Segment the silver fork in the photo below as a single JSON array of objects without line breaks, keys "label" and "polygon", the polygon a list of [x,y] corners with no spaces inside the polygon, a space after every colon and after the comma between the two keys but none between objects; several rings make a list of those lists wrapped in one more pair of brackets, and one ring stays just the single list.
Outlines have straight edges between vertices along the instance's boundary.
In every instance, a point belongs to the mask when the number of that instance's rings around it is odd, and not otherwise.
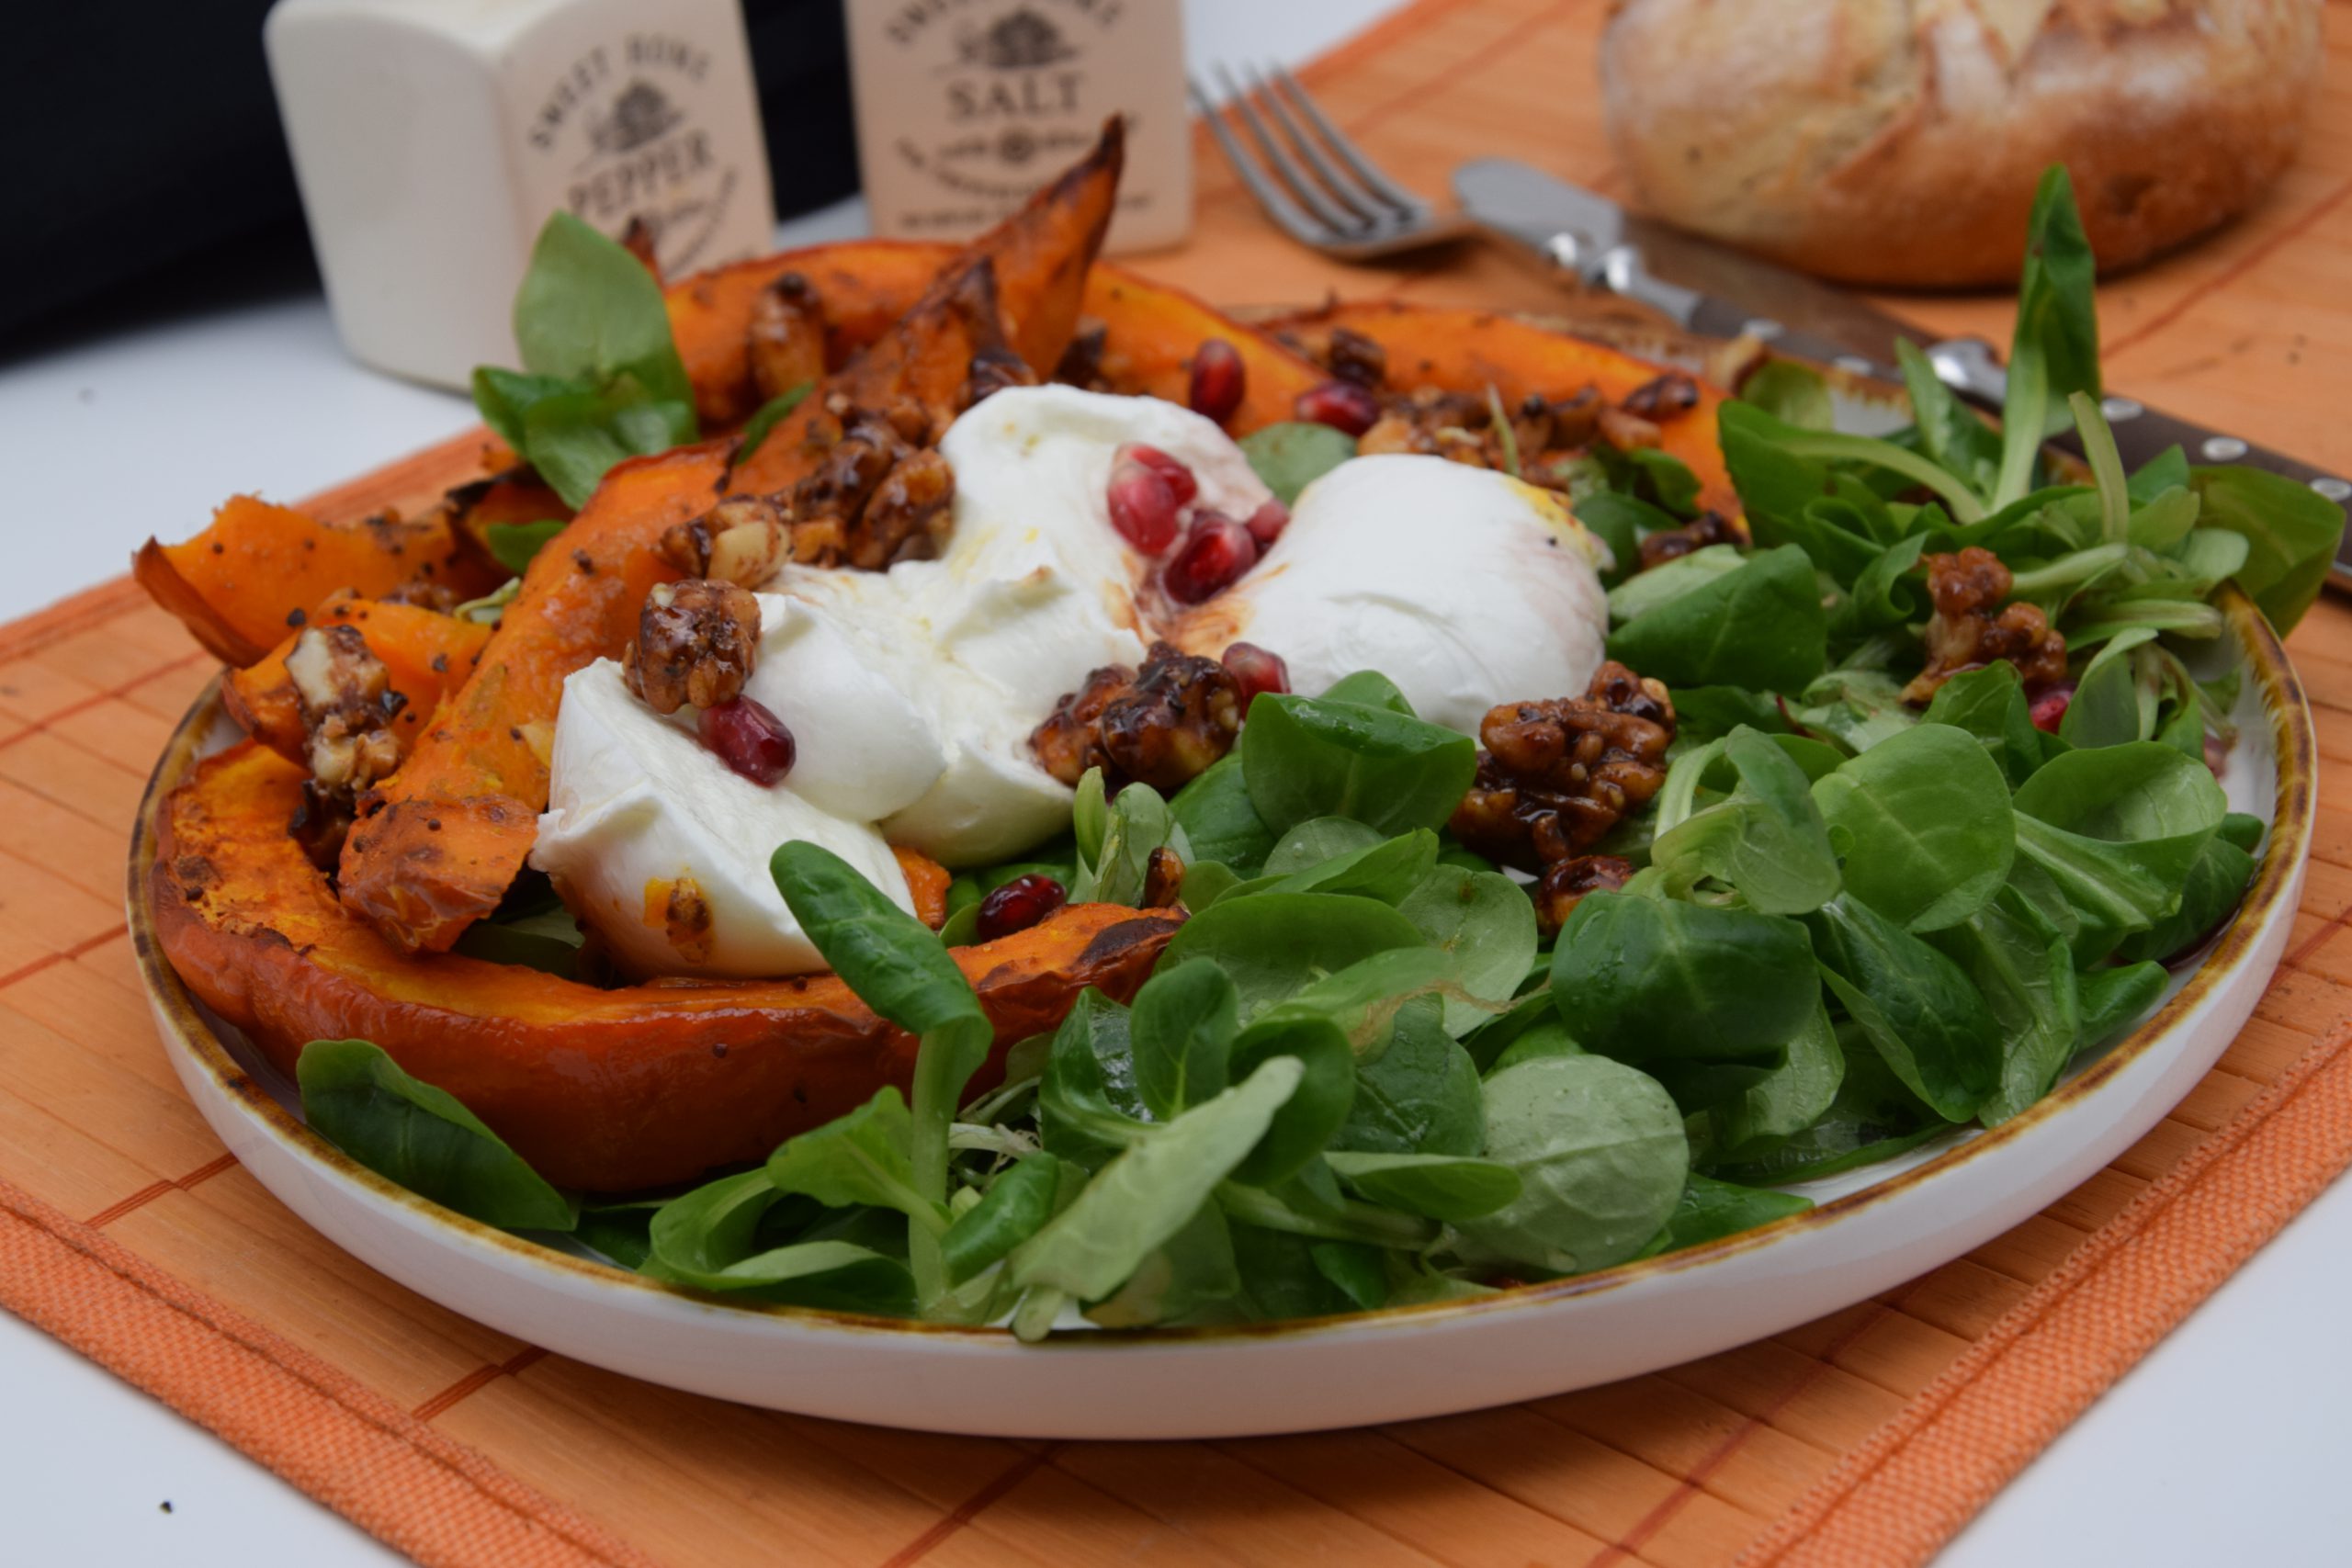
[{"label": "silver fork", "polygon": [[1474,225],[1459,215],[1440,212],[1387,176],[1349,141],[1280,64],[1260,71],[1244,66],[1240,84],[1221,63],[1212,67],[1223,92],[1223,107],[1246,128],[1263,157],[1251,155],[1199,79],[1191,81],[1192,96],[1229,164],[1264,211],[1291,237],[1327,254],[1351,261],[1372,260],[1452,241],[1474,232]]}]

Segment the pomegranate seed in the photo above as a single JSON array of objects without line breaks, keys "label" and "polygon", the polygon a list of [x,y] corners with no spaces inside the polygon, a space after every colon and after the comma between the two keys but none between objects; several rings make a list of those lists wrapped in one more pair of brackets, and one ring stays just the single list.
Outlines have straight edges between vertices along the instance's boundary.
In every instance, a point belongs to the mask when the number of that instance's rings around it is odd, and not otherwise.
[{"label": "pomegranate seed", "polygon": [[1182,604],[1199,604],[1236,581],[1256,562],[1257,546],[1247,527],[1214,511],[1198,511],[1184,540],[1163,570],[1163,584],[1170,597]]},{"label": "pomegranate seed", "polygon": [[1114,455],[1114,461],[1130,460],[1140,463],[1159,474],[1169,486],[1175,504],[1180,508],[1193,501],[1197,494],[1197,482],[1191,469],[1180,461],[1157,448],[1137,443],[1122,446]]},{"label": "pomegranate seed", "polygon": [[1238,685],[1245,716],[1256,695],[1262,694],[1286,694],[1291,690],[1286,664],[1282,658],[1252,643],[1238,640],[1227,648],[1220,662]]},{"label": "pomegranate seed", "polygon": [[2047,733],[2057,734],[2060,723],[2070,705],[2075,688],[2071,682],[2050,686],[2030,701],[2030,718],[2034,727]]},{"label": "pomegranate seed", "polygon": [[1204,340],[1193,356],[1189,390],[1189,404],[1193,411],[1220,423],[1228,420],[1243,402],[1246,388],[1246,367],[1237,350],[1227,340],[1214,338]]},{"label": "pomegranate seed", "polygon": [[1277,499],[1269,499],[1246,519],[1245,525],[1261,551],[1272,546],[1288,525],[1290,514],[1286,506]]},{"label": "pomegranate seed", "polygon": [[774,786],[789,773],[797,759],[797,744],[788,728],[765,705],[747,696],[739,697],[702,709],[696,725],[701,741],[732,771],[762,786]]},{"label": "pomegranate seed", "polygon": [[1353,382],[1333,379],[1298,395],[1294,409],[1298,420],[1327,424],[1352,436],[1362,436],[1380,417],[1379,402],[1374,393]]},{"label": "pomegranate seed", "polygon": [[1059,881],[1041,874],[1027,874],[998,886],[982,899],[977,915],[977,935],[983,941],[991,941],[1032,928],[1067,902],[1067,890]]},{"label": "pomegranate seed", "polygon": [[1148,555],[1159,555],[1174,541],[1179,530],[1178,505],[1170,484],[1158,469],[1130,457],[1114,462],[1108,488],[1109,516],[1114,528],[1136,549]]}]

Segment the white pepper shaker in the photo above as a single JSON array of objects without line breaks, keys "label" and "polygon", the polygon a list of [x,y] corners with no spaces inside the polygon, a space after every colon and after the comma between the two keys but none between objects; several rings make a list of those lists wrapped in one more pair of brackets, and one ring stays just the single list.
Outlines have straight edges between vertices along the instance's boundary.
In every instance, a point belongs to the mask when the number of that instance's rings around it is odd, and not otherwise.
[{"label": "white pepper shaker", "polygon": [[861,173],[872,227],[883,237],[964,239],[990,226],[1090,148],[1106,117],[1127,116],[1125,172],[1105,249],[1133,251],[1171,246],[1184,240],[1192,221],[1191,132],[1186,103],[1181,0],[845,0]]},{"label": "white pepper shaker", "polygon": [[616,238],[642,218],[665,276],[698,269],[770,249],[774,227],[772,190],[739,0],[277,0],[264,28],[268,61],[310,229],[338,332],[354,355],[384,370],[461,387],[476,364],[514,364],[510,307],[537,231],[554,209],[570,209]]}]

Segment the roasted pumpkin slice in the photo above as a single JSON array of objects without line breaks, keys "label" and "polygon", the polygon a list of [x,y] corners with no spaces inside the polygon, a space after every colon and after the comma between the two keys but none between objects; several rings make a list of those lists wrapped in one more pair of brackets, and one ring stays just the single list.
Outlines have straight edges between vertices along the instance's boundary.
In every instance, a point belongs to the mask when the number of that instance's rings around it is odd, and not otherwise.
[{"label": "roasted pumpkin slice", "polygon": [[1227,430],[1238,437],[1272,423],[1293,420],[1295,399],[1328,378],[1318,367],[1265,333],[1240,325],[1193,296],[1115,266],[1097,265],[1090,277],[1084,301],[1084,315],[1102,324],[1105,333],[1100,368],[1103,384],[1121,393],[1153,396],[1181,405],[1189,404],[1193,360],[1204,343],[1220,339],[1237,351],[1243,371],[1243,395],[1238,407],[1224,421]]},{"label": "roasted pumpkin slice", "polygon": [[448,698],[398,772],[379,791],[345,843],[342,863],[344,898],[392,939],[410,949],[445,951],[468,923],[492,909],[526,861],[548,787],[548,754],[564,677],[599,657],[623,650],[650,587],[676,576],[655,549],[664,529],[702,513],[718,496],[726,472],[726,443],[715,442],[621,463],[610,472],[577,518],[536,557],[464,685]]},{"label": "roasted pumpkin slice", "polygon": [[[402,700],[389,726],[404,757],[431,719],[444,694],[458,688],[469,676],[491,633],[485,625],[417,606],[390,602],[346,599],[325,604],[309,619],[313,626],[351,626],[387,668],[391,688]],[[303,762],[308,739],[299,699],[286,660],[300,633],[296,631],[255,664],[232,673],[222,688],[223,705],[249,736],[290,761]]]},{"label": "roasted pumpkin slice", "polygon": [[[1569,397],[1589,385],[1606,400],[1617,404],[1642,386],[1671,372],[1668,367],[1506,314],[1461,308],[1435,307],[1394,301],[1340,303],[1269,325],[1313,333],[1342,326],[1378,342],[1385,352],[1388,390],[1430,387],[1476,395],[1493,386],[1508,405],[1533,393],[1555,399]],[[1722,457],[1717,433],[1717,411],[1725,395],[1720,389],[1695,380],[1698,399],[1690,409],[1658,419],[1659,447],[1682,461],[1701,482],[1700,504],[1731,517],[1739,515],[1738,501]]]},{"label": "roasted pumpkin slice", "polygon": [[[533,970],[451,954],[411,955],[347,911],[284,830],[305,773],[267,750],[243,743],[206,761],[164,803],[149,896],[163,952],[194,993],[289,1073],[303,1044],[316,1038],[368,1038],[411,1073],[455,1095],[556,1185],[609,1192],[688,1179],[717,1165],[763,1158],[782,1140],[856,1107],[884,1085],[909,1083],[916,1042],[874,1015],[833,976],[758,983],[657,984],[605,991]],[[955,953],[996,1027],[995,1073],[1010,1043],[1052,1029],[1085,987],[1131,998],[1182,919],[1175,912],[1092,905],[1068,908],[1028,931]]]},{"label": "roasted pumpkin slice", "polygon": [[826,368],[834,371],[886,333],[914,304],[957,254],[955,246],[927,242],[865,241],[817,246],[763,256],[690,276],[665,290],[665,302],[676,344],[693,387],[701,421],[710,429],[731,427],[748,420],[763,400],[753,376],[748,334],[760,298],[789,273],[805,280],[824,322]]},{"label": "roasted pumpkin slice", "polygon": [[[493,909],[529,854],[548,788],[548,753],[564,677],[597,658],[623,651],[649,588],[677,574],[658,552],[662,534],[734,491],[781,491],[809,471],[824,448],[817,423],[836,392],[856,404],[881,405],[899,397],[949,400],[970,371],[973,346],[992,334],[1054,363],[1077,317],[1084,275],[1107,223],[1120,161],[1115,124],[1095,153],[969,250],[883,341],[839,373],[761,446],[750,468],[729,472],[730,443],[713,442],[616,465],[571,525],[536,557],[475,671],[399,771],[374,796],[345,842],[339,878],[345,903],[409,951],[446,952],[468,925]],[[968,303],[975,278],[996,286],[989,321],[975,321]]]},{"label": "roasted pumpkin slice", "polygon": [[413,522],[380,517],[352,524],[328,524],[297,511],[241,495],[220,506],[210,525],[187,543],[168,547],[151,538],[134,557],[134,575],[156,603],[180,618],[206,649],[232,667],[255,664],[311,612],[340,592],[375,599],[411,583],[443,585],[462,598],[487,592],[498,579],[455,536],[447,508]]},{"label": "roasted pumpkin slice", "polygon": [[881,407],[910,399],[931,412],[935,426],[944,426],[954,412],[978,350],[1007,346],[1040,378],[1049,376],[1060,360],[1079,321],[1086,280],[1112,212],[1123,156],[1123,131],[1114,118],[1091,153],[1033,196],[1021,210],[959,254],[897,324],[806,400],[772,433],[731,480],[731,488],[752,494],[779,492],[804,475],[837,424],[836,397],[856,406]]}]

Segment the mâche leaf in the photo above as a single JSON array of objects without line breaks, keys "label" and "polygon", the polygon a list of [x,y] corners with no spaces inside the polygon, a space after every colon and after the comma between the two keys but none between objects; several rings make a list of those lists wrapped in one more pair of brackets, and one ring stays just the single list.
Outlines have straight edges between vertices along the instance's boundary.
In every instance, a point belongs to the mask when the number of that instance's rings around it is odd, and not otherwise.
[{"label": "m\u00e2che leaf", "polygon": [[814,383],[802,383],[765,401],[745,423],[739,436],[733,457],[734,466],[740,467],[747,463],[763,443],[773,429],[798,407],[814,389]]},{"label": "m\u00e2che leaf", "polygon": [[1948,1121],[1959,1122],[1972,1119],[2000,1079],[2002,1041],[1998,1024],[1967,976],[1943,953],[1849,895],[1841,895],[1808,919],[1823,980],[1897,1077]]},{"label": "m\u00e2che leaf", "polygon": [[1241,439],[1240,448],[1260,479],[1285,506],[1295,504],[1301,492],[1315,479],[1356,454],[1356,439],[1331,426],[1317,423],[1278,423],[1258,430]]},{"label": "m\u00e2che leaf", "polygon": [[2292,479],[2245,466],[2191,468],[2188,480],[2201,502],[2200,525],[2243,535],[2250,544],[2246,560],[2234,576],[2282,637],[2294,627],[2318,594],[2346,526],[2345,508]]},{"label": "m\u00e2che leaf", "polygon": [[1811,559],[1793,546],[1757,552],[1736,570],[1712,580],[1633,619],[1611,635],[1609,656],[1671,686],[1728,684],[1779,691],[1796,691],[1822,671],[1826,658],[1827,628]]},{"label": "m\u00e2che leaf", "polygon": [[1227,1061],[1239,1027],[1238,992],[1223,969],[1212,960],[1199,959],[1185,964],[1160,967],[1138,992],[1129,1014],[1129,1037],[1137,1092],[1155,1119],[1170,1120],[1193,1105],[1222,1092],[1227,1085]]},{"label": "m\u00e2che leaf", "polygon": [[1566,920],[1555,945],[1550,992],[1569,1031],[1590,1051],[1637,1065],[1656,1060],[1776,1065],[1782,1048],[1815,1009],[1819,991],[1805,929],[1795,920],[1738,909],[1648,898],[1626,892],[1587,895]]},{"label": "m\u00e2che leaf", "polygon": [[1679,1201],[1688,1175],[1688,1148],[1680,1113],[1660,1085],[1642,1073],[1601,1056],[1541,1057],[1494,1075],[1486,1085],[1486,1159],[1518,1173],[1521,1194],[1494,1213],[1459,1222],[1466,1241],[1491,1257],[1564,1273],[1589,1271],[1634,1257],[1661,1230]]},{"label": "m\u00e2che leaf", "polygon": [[571,506],[582,506],[610,467],[627,457],[658,452],[697,439],[694,391],[674,342],[660,287],[637,257],[575,216],[559,211],[543,226],[514,302],[514,326],[525,372],[481,367],[471,378],[475,401],[484,419]]},{"label": "m\u00e2che leaf", "polygon": [[[896,905],[838,856],[811,841],[790,841],[772,855],[771,873],[787,906],[822,957],[861,999],[885,1019],[919,1036],[909,1153],[914,1192],[925,1203],[945,1202],[948,1129],[967,1082],[987,1055],[994,1032],[969,983],[934,934]],[[919,1224],[909,1236],[918,1297],[928,1306],[946,1283],[936,1233]]]},{"label": "m\u00e2che leaf", "polygon": [[1297,1088],[1306,1069],[1295,1058],[1277,1056],[1261,1063],[1245,1081],[1189,1111],[1112,1160],[1069,1206],[1010,1256],[1009,1266],[1013,1281],[1025,1287],[1045,1287],[1080,1300],[1105,1298],[1125,1282],[1148,1256],[1189,1223],[1216,1187],[1263,1136],[1276,1111]]},{"label": "m\u00e2che leaf", "polygon": [[490,523],[483,529],[483,543],[495,559],[511,572],[519,574],[526,569],[541,548],[567,526],[564,521],[552,519],[525,524]]},{"label": "m\u00e2che leaf", "polygon": [[1387,836],[1445,824],[1476,773],[1476,746],[1470,738],[1382,706],[1333,699],[1268,694],[1251,706],[1241,765],[1250,801],[1265,825],[1280,833],[1314,817],[1352,818]]},{"label": "m\u00e2che leaf", "polygon": [[1923,723],[1872,746],[1813,784],[1811,793],[1838,845],[1847,891],[1892,920],[1915,931],[1932,931],[1962,921],[1989,900],[2006,880],[2015,853],[2014,817],[2007,781],[1983,745],[1962,730],[1938,723]]},{"label": "m\u00e2che leaf", "polygon": [[311,1041],[299,1054],[296,1072],[306,1120],[311,1128],[361,1164],[401,1187],[476,1220],[505,1228],[571,1231],[576,1221],[571,1205],[454,1097],[408,1074],[373,1043],[355,1039]]}]

